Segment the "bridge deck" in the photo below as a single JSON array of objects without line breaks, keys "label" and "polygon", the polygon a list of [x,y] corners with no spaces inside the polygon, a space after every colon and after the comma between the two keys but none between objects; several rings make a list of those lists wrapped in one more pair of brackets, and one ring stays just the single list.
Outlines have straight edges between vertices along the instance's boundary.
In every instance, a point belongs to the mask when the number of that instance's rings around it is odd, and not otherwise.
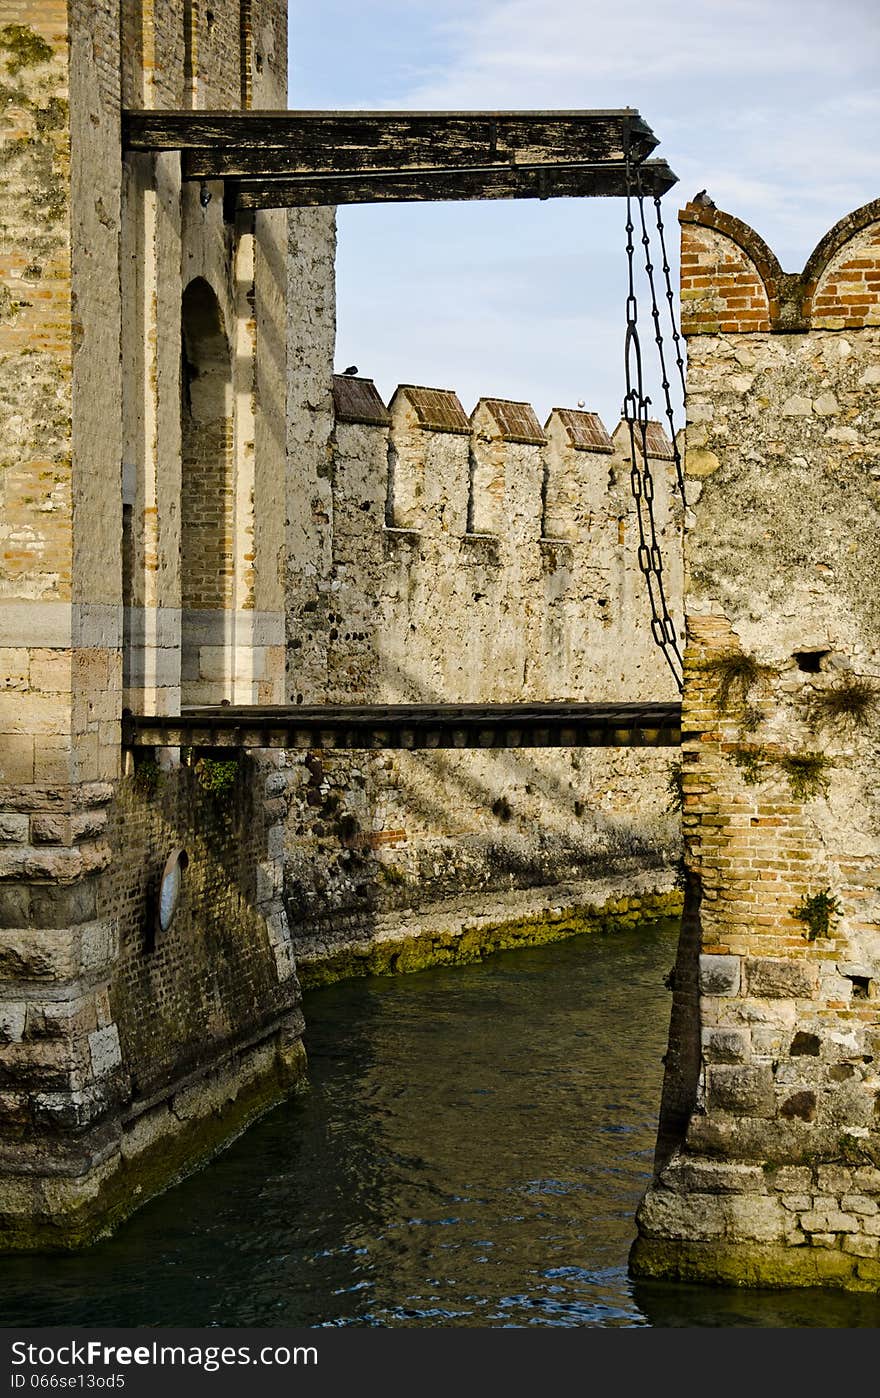
[{"label": "bridge deck", "polygon": [[123,717],[123,743],[130,747],[179,746],[209,748],[372,749],[477,749],[569,747],[676,746],[680,745],[681,707],[679,702],[602,704],[584,703],[390,705],[202,707],[185,709],[179,716],[138,716],[127,714]]}]

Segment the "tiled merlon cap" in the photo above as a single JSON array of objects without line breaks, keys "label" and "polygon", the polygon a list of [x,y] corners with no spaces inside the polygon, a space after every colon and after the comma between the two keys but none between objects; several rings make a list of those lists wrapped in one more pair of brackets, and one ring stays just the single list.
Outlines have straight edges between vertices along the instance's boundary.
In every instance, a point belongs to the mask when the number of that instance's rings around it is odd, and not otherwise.
[{"label": "tiled merlon cap", "polygon": [[498,427],[501,439],[510,442],[535,445],[544,445],[547,439],[539,424],[532,407],[530,403],[481,397],[474,411],[472,419],[481,407],[485,407],[491,415]]},{"label": "tiled merlon cap", "polygon": [[[675,457],[674,449],[662,426],[658,421],[650,420],[646,424],[647,457],[673,461]],[[627,419],[622,417],[614,430],[612,437],[613,444],[618,452],[628,456],[630,449],[629,429]],[[637,449],[641,451],[641,431],[637,423],[634,428],[634,436]]]},{"label": "tiled merlon cap", "polygon": [[333,375],[332,388],[335,417],[338,421],[383,426],[390,424],[390,415],[372,380],[345,375]]},{"label": "tiled merlon cap", "polygon": [[613,454],[614,448],[611,438],[597,413],[554,407],[545,425],[545,433],[555,416],[565,431],[569,444],[577,450],[585,450]]},{"label": "tiled merlon cap", "polygon": [[414,411],[421,427],[428,430],[469,435],[471,428],[459,398],[454,391],[406,384],[397,387],[392,402],[392,407],[398,396],[404,397]]},{"label": "tiled merlon cap", "polygon": [[674,460],[675,455],[672,443],[667,436],[662,425],[657,421],[651,420],[646,425],[647,456],[667,460]]}]

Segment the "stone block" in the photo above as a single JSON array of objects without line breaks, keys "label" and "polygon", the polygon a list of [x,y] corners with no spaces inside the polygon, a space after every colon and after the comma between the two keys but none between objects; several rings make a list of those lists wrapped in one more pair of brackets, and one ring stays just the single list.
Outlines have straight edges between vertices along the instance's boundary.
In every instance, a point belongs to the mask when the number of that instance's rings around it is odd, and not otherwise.
[{"label": "stone block", "polygon": [[739,1241],[759,1241],[770,1242],[782,1239],[786,1231],[791,1229],[792,1222],[777,1199],[752,1195],[738,1195],[725,1198],[724,1205],[728,1235]]},{"label": "stone block", "polygon": [[75,978],[80,972],[78,932],[74,929],[0,929],[0,978],[15,981],[62,981]]},{"label": "stone block", "polygon": [[122,1057],[118,1030],[115,1023],[104,1028],[96,1030],[89,1034],[88,1039],[92,1068],[95,1078],[101,1078],[114,1070],[121,1065]]},{"label": "stone block", "polygon": [[7,885],[0,887],[0,928],[12,927],[16,928],[25,926],[29,923],[30,909],[30,889],[25,885]]},{"label": "stone block", "polygon": [[735,956],[702,954],[699,959],[700,969],[700,990],[703,995],[722,996],[731,996],[739,993],[741,974],[741,959]]},{"label": "stone block", "polygon": [[68,886],[50,885],[35,885],[30,889],[29,904],[29,917],[24,920],[39,928],[67,927],[90,921],[96,917],[96,880],[87,879]]},{"label": "stone block", "polygon": [[772,1071],[769,1065],[749,1066],[713,1065],[707,1070],[708,1086],[708,1103],[710,1110],[715,1108],[735,1114],[751,1117],[769,1118],[775,1114],[775,1096]]},{"label": "stone block", "polygon": [[747,994],[759,998],[782,998],[801,999],[810,998],[814,995],[818,982],[817,966],[807,962],[776,958],[746,958],[745,966]]},{"label": "stone block", "polygon": [[704,1057],[710,1062],[742,1063],[750,1057],[750,1035],[747,1029],[717,1027],[702,1030],[702,1045]]},{"label": "stone block", "polygon": [[809,1194],[793,1194],[786,1193],[779,1196],[782,1207],[791,1212],[801,1213],[810,1211],[812,1207],[812,1200]]},{"label": "stone block", "polygon": [[730,1162],[691,1158],[686,1155],[675,1154],[663,1170],[660,1177],[662,1185],[684,1194],[699,1192],[711,1193],[762,1194],[766,1192],[765,1174],[760,1166]]},{"label": "stone block", "polygon": [[0,650],[0,687],[7,691],[25,692],[29,687],[29,673],[30,653],[26,648],[2,646]]},{"label": "stone block", "polygon": [[29,819],[26,814],[16,813],[0,813],[0,842],[17,843],[27,843],[29,836]]},{"label": "stone block", "polygon": [[852,1190],[853,1180],[853,1171],[846,1166],[834,1165],[820,1165],[817,1171],[817,1190],[823,1194],[831,1195],[837,1197],[844,1193]]},{"label": "stone block", "polygon": [[841,1199],[841,1207],[845,1211],[861,1215],[876,1215],[880,1211],[880,1207],[875,1199],[865,1195],[853,1194],[844,1194]]},{"label": "stone block", "polygon": [[0,1043],[20,1042],[24,1037],[27,1005],[22,1001],[13,1001],[0,1001]]},{"label": "stone block", "polygon": [[675,1192],[652,1187],[646,1194],[638,1211],[638,1224],[641,1232],[649,1236],[674,1239],[702,1240],[720,1237],[726,1229],[725,1199],[711,1194],[698,1194],[683,1196]]},{"label": "stone block", "polygon": [[805,1166],[781,1166],[773,1172],[771,1183],[773,1188],[781,1192],[792,1193],[807,1193],[811,1191],[812,1185],[812,1172],[810,1168]]},{"label": "stone block", "polygon": [[860,1227],[860,1221],[856,1215],[838,1210],[812,1211],[802,1214],[800,1220],[800,1226],[806,1233],[828,1233],[833,1234],[841,1232],[856,1233]]},{"label": "stone block", "polygon": [[32,735],[3,735],[0,745],[0,781],[10,784],[31,784],[35,779],[35,744]]},{"label": "stone block", "polygon": [[880,1238],[867,1237],[861,1234],[853,1234],[844,1237],[842,1245],[845,1252],[859,1257],[876,1259],[880,1254]]}]

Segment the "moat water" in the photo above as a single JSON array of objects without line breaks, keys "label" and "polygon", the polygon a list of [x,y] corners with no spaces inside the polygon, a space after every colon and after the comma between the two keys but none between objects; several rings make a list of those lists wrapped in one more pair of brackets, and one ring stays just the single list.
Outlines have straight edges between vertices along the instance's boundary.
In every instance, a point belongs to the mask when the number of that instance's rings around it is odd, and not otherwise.
[{"label": "moat water", "polygon": [[590,935],[541,948],[499,954],[478,965],[346,983],[307,995],[310,1089],[254,1126],[213,1164],[141,1210],[113,1238],[80,1255],[0,1259],[0,1325],[637,1327],[642,1326],[879,1326],[880,1298],[814,1292],[764,1293],[632,1284],[625,1269],[636,1206],[650,1174],[670,1002],[663,980],[675,957],[675,928],[657,926],[612,936]]}]

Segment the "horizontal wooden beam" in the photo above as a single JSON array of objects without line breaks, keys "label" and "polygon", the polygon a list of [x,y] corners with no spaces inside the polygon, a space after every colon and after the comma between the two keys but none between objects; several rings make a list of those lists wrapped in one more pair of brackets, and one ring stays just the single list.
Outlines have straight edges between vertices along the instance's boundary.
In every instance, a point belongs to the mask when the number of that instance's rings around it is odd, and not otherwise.
[{"label": "horizontal wooden beam", "polygon": [[187,709],[179,716],[123,716],[123,743],[129,747],[247,748],[373,750],[483,749],[565,747],[679,746],[681,739],[681,705],[677,703],[615,704],[546,704],[508,705],[432,705],[203,707]]},{"label": "horizontal wooden beam", "polygon": [[[383,202],[428,202],[499,199],[545,199],[563,197],[623,197],[627,191],[627,170],[622,162],[520,165],[498,168],[421,170],[416,172],[378,171],[365,174],[315,175],[271,179],[229,180],[225,186],[226,207],[229,218],[235,211]],[[647,161],[638,167],[640,184],[643,193],[661,196],[678,181],[665,161]]]},{"label": "horizontal wooden beam", "polygon": [[268,176],[427,170],[543,163],[622,161],[629,141],[631,159],[641,162],[658,145],[656,137],[634,108],[606,111],[448,112],[270,111],[126,111],[123,115],[123,144],[128,151],[183,151],[183,175],[188,179],[262,178]]}]

